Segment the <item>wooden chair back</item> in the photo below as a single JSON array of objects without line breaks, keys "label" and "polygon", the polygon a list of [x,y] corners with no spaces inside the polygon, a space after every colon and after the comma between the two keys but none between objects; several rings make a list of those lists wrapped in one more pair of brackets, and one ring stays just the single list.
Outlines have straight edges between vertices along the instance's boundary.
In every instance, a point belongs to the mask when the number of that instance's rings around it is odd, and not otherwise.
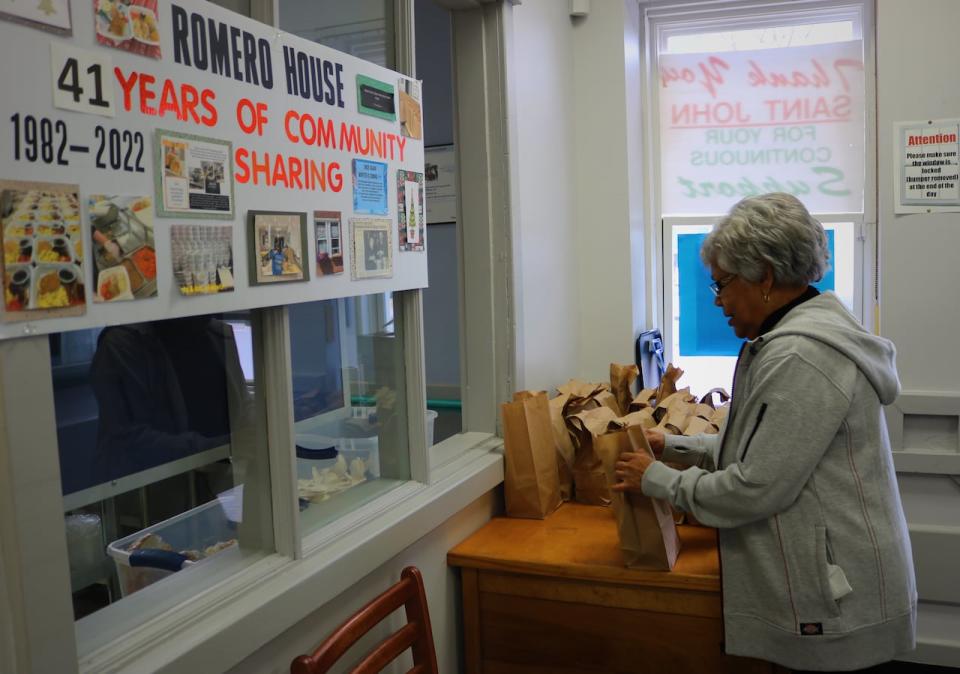
[{"label": "wooden chair back", "polygon": [[376,674],[407,649],[412,649],[414,667],[406,674],[439,674],[422,575],[416,567],[410,566],[402,570],[401,580],[359,610],[339,627],[310,655],[300,655],[291,663],[291,674],[326,674],[346,651],[377,624],[401,606],[405,607],[407,623],[379,644],[356,665],[350,674]]}]

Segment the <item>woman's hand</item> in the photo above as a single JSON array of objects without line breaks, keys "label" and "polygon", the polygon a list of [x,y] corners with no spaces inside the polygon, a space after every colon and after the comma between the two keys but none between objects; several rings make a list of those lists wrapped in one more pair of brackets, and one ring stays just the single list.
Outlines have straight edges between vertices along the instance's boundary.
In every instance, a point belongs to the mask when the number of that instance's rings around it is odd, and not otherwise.
[{"label": "woman's hand", "polygon": [[641,485],[643,476],[648,467],[656,460],[644,453],[623,452],[615,465],[615,475],[618,482],[611,487],[613,491],[622,492],[627,491],[641,493]]},{"label": "woman's hand", "polygon": [[644,429],[645,436],[656,458],[660,458],[665,447],[664,434],[663,432],[658,430]]}]

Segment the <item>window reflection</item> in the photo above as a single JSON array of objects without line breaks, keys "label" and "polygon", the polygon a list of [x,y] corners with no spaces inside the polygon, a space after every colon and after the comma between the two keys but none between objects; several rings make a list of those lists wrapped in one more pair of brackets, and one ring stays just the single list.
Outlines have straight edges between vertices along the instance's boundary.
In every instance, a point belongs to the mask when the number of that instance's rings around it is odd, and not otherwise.
[{"label": "window reflection", "polygon": [[232,417],[242,423],[251,420],[247,408],[250,402],[231,325],[210,315],[147,323],[108,327],[100,334],[89,374],[100,413],[97,446],[98,477],[115,479],[204,451],[229,444]]},{"label": "window reflection", "polygon": [[[242,550],[272,550],[272,531],[258,523],[265,511],[269,518],[269,494],[263,400],[255,385],[253,332],[249,313],[225,316],[209,315],[118,326],[51,335],[50,344],[66,528],[76,617],[82,617],[219,554],[238,557]],[[244,524],[243,511],[251,515]]]}]

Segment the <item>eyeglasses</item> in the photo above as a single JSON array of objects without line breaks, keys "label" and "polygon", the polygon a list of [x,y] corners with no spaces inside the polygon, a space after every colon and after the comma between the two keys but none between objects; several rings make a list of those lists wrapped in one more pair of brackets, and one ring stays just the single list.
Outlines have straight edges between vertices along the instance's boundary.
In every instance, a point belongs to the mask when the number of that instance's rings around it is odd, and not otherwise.
[{"label": "eyeglasses", "polygon": [[714,281],[708,285],[715,296],[720,296],[720,295],[724,288],[736,278],[737,274],[731,274],[717,281]]}]

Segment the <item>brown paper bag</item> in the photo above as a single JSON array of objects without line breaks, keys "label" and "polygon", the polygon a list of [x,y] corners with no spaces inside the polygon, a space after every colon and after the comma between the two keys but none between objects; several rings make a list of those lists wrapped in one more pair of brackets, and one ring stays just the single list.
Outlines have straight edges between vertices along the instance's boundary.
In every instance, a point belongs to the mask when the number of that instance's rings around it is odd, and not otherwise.
[{"label": "brown paper bag", "polygon": [[560,504],[560,495],[556,448],[551,424],[548,400],[545,393],[531,396],[521,396],[520,400],[501,405],[501,410],[505,450],[505,470],[504,489],[507,514],[514,517],[543,518],[555,510]]},{"label": "brown paper bag", "polygon": [[723,424],[729,413],[730,409],[730,403],[726,403],[716,409],[710,419],[711,422],[719,427]]},{"label": "brown paper bag", "polygon": [[689,418],[686,428],[684,428],[684,435],[692,436],[703,433],[710,434],[715,434],[719,432],[718,427],[703,417],[696,416]]},{"label": "brown paper bag", "polygon": [[620,415],[625,415],[629,413],[631,404],[633,397],[631,393],[633,384],[639,374],[638,368],[635,364],[625,365],[621,365],[614,363],[610,363],[610,389],[616,400],[618,410]]},{"label": "brown paper bag", "polygon": [[668,396],[676,392],[676,383],[683,376],[683,371],[671,364],[668,364],[665,373],[662,375],[660,384],[655,397],[658,404],[663,402]]},{"label": "brown paper bag", "polygon": [[674,392],[667,396],[665,399],[659,400],[654,411],[654,418],[659,424],[666,415],[668,411],[675,409],[685,411],[692,406],[696,399],[690,393],[688,387]]},{"label": "brown paper bag", "polygon": [[[675,564],[680,550],[680,542],[669,504],[637,493],[612,492],[612,508],[617,522],[620,545],[626,567],[670,571]],[[634,426],[614,431],[595,438],[595,448],[603,463],[607,479],[611,485],[616,483],[615,464],[620,454],[627,451],[642,452],[653,456],[642,427]]]},{"label": "brown paper bag", "polygon": [[558,464],[560,495],[563,501],[569,501],[573,495],[573,468],[575,456],[575,448],[569,431],[566,426],[563,415],[563,411],[570,397],[570,394],[562,394],[549,400],[549,406],[552,429],[558,455]]},{"label": "brown paper bag", "polygon": [[589,383],[574,379],[570,379],[567,383],[557,387],[559,394],[568,394],[574,398],[588,398],[594,396],[600,391],[606,389],[606,384]]},{"label": "brown paper bag", "polygon": [[653,428],[657,425],[653,417],[653,413],[654,409],[650,406],[636,411],[632,412],[616,420],[619,426],[624,428],[632,426],[640,426],[646,428]]},{"label": "brown paper bag", "polygon": [[593,443],[595,436],[604,433],[609,425],[617,416],[610,408],[603,406],[565,418],[575,442],[575,458],[572,470],[574,485],[574,500],[580,503],[595,505],[610,505],[610,492],[602,463],[594,450]]},{"label": "brown paper bag", "polygon": [[629,406],[629,412],[633,412],[648,407],[656,407],[655,397],[658,389],[642,389],[633,399]]},{"label": "brown paper bag", "polygon": [[686,434],[686,429],[690,419],[696,417],[692,417],[689,413],[689,408],[680,405],[676,405],[666,409],[666,413],[656,427],[666,433],[677,435],[682,435]]},{"label": "brown paper bag", "polygon": [[700,402],[702,404],[708,405],[709,407],[714,409],[718,408],[714,401],[713,394],[717,394],[722,405],[730,400],[730,395],[722,388],[718,387],[710,390],[705,395],[701,397]]},{"label": "brown paper bag", "polygon": [[557,389],[561,395],[571,394],[563,412],[563,418],[588,410],[603,406],[610,408],[617,416],[621,415],[614,395],[610,392],[607,384],[599,383],[588,383],[577,380],[571,380]]}]

